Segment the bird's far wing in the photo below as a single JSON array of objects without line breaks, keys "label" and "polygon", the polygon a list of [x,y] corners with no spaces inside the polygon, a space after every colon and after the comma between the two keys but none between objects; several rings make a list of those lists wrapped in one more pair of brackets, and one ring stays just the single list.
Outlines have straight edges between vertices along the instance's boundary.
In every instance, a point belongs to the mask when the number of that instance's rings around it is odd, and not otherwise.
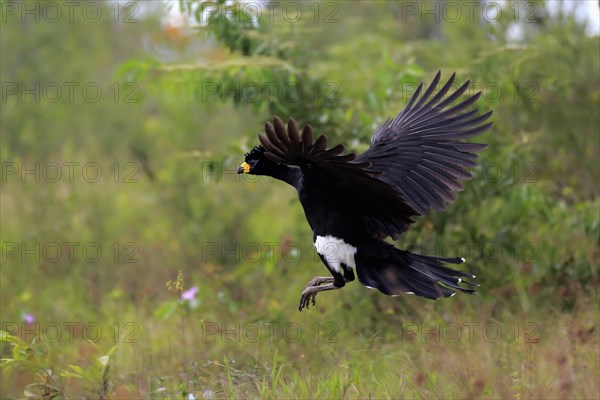
[{"label": "bird's far wing", "polygon": [[[273,126],[268,121],[265,125],[265,135],[259,134],[259,141],[267,151],[265,155],[270,159],[278,163],[296,166],[306,169],[316,165],[340,168],[349,168],[368,172],[369,162],[356,163],[348,164],[356,158],[355,154],[351,153],[344,155],[340,155],[344,150],[344,145],[340,145],[327,149],[327,138],[323,135],[319,136],[315,142],[311,125],[306,125],[300,134],[295,119],[289,119],[287,129],[279,117],[275,117]],[[369,172],[376,174],[373,170]]]},{"label": "bird's far wing", "polygon": [[391,186],[376,177],[382,173],[371,168],[371,162],[367,160],[357,161],[354,153],[341,155],[345,147],[339,144],[327,150],[327,139],[323,134],[314,141],[311,125],[306,125],[300,134],[295,120],[290,119],[286,128],[281,119],[275,117],[273,125],[265,123],[265,135],[259,134],[259,141],[266,150],[265,156],[278,163],[299,167],[303,171],[304,181],[316,183],[315,190],[335,190],[337,197],[342,201],[351,202],[357,205],[357,217],[362,219],[368,232],[377,232],[377,236],[392,236],[406,230],[413,221],[410,217],[415,214],[413,210],[404,204],[400,194]]},{"label": "bird's far wing", "polygon": [[377,178],[392,186],[399,192],[406,203],[419,215],[427,214],[431,208],[442,209],[455,200],[455,192],[463,190],[460,181],[472,177],[466,168],[475,166],[476,152],[484,149],[488,145],[466,142],[462,140],[486,132],[493,123],[483,123],[492,115],[491,111],[478,116],[478,109],[469,109],[480,96],[481,91],[454,105],[452,104],[469,88],[470,81],[466,82],[450,95],[446,97],[454,82],[455,73],[438,92],[434,93],[440,79],[439,71],[426,92],[419,98],[423,86],[422,82],[403,110],[393,119],[388,119],[373,135],[370,148],[356,158],[356,162],[370,162],[372,169],[384,172]]}]

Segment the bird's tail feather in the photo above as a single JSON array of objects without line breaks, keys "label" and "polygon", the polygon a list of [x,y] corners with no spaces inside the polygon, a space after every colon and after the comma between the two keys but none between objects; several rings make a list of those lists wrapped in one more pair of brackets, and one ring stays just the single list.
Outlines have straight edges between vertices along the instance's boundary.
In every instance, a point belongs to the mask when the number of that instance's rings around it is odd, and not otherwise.
[{"label": "bird's tail feather", "polygon": [[473,283],[465,281],[461,278],[475,278],[474,275],[455,270],[444,265],[444,263],[461,264],[465,260],[461,258],[439,258],[420,255],[404,251],[382,243],[382,248],[361,252],[360,248],[356,255],[356,271],[360,282],[367,287],[379,289],[384,294],[395,296],[404,293],[413,294],[432,299],[453,296],[456,289],[466,293],[476,293],[476,289],[460,286],[464,284],[471,287],[479,286]]}]

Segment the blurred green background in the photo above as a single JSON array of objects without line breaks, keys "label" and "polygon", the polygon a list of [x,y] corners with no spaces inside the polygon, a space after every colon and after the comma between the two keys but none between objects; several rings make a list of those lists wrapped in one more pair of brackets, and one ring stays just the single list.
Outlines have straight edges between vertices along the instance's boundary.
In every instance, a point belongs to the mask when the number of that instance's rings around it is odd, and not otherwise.
[{"label": "blurred green background", "polygon": [[[599,259],[600,63],[598,31],[580,16],[598,12],[598,2],[487,2],[283,1],[275,2],[1,2],[1,262],[1,398],[443,398],[596,398],[600,396],[598,319]],[[309,279],[326,272],[312,248],[312,235],[294,191],[282,183],[234,174],[267,119],[293,117],[353,151],[364,151],[376,126],[400,111],[420,81],[429,82],[439,69],[443,81],[456,71],[458,85],[471,78],[473,90],[484,92],[477,105],[482,111],[493,110],[494,127],[475,141],[489,143],[464,190],[449,210],[422,217],[396,245],[429,255],[466,257],[465,269],[476,274],[482,289],[477,297],[462,295],[435,302],[413,297],[390,298],[355,283],[338,292],[322,294],[316,308],[298,314],[298,297]]]}]

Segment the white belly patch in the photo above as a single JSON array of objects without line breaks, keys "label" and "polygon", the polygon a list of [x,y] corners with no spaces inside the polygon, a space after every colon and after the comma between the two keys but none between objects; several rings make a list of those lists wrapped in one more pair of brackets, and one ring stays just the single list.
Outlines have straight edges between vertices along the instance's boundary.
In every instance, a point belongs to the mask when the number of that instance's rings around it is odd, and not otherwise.
[{"label": "white belly patch", "polygon": [[343,264],[351,268],[355,268],[355,263],[354,256],[357,252],[357,248],[345,242],[341,239],[330,236],[317,236],[316,240],[314,244],[317,252],[326,260],[328,265],[335,271],[343,275],[344,271],[342,265]]}]

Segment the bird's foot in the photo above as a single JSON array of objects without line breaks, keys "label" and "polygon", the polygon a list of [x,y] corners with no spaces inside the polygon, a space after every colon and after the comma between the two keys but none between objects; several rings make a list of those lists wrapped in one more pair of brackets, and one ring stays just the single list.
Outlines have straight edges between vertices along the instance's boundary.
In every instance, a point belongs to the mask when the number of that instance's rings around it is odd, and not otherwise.
[{"label": "bird's foot", "polygon": [[[332,283],[327,282],[333,282],[334,279],[331,277],[316,277],[309,282],[307,286],[302,293],[299,306],[300,313],[304,308],[308,309],[311,304],[314,306],[316,305],[316,296],[318,292],[323,291],[339,289],[339,287],[335,287]],[[328,284],[320,286],[323,283],[328,283]]]},{"label": "bird's foot", "polygon": [[302,293],[299,306],[299,310],[301,313],[304,308],[308,309],[310,304],[314,306],[316,305],[316,296],[318,292],[318,290],[314,290],[318,286],[310,286],[310,282],[309,284],[306,288]]}]

